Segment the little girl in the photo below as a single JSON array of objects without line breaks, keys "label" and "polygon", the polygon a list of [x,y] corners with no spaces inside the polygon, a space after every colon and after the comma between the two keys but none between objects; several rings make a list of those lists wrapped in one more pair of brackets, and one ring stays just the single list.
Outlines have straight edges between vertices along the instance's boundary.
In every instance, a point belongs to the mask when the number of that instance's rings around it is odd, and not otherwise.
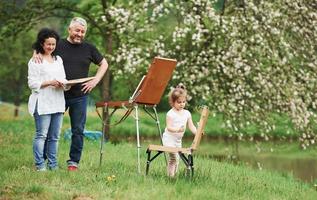
[{"label": "little girl", "polygon": [[[169,103],[172,108],[167,112],[166,121],[166,127],[163,136],[163,145],[171,147],[182,147],[182,138],[186,129],[186,123],[191,131],[195,135],[197,130],[193,123],[190,111],[184,109],[186,104],[187,92],[183,85],[179,85],[171,91],[169,95]],[[178,169],[179,157],[178,153],[169,153],[169,159],[167,168],[168,176],[174,177]]]}]

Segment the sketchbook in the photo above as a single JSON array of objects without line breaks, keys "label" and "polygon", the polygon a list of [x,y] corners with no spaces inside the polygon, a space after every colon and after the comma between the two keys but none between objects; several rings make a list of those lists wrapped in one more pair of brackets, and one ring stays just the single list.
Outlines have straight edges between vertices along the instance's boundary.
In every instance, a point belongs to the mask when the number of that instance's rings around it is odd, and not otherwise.
[{"label": "sketchbook", "polygon": [[80,83],[83,83],[91,80],[95,78],[96,77],[88,77],[86,78],[74,79],[66,81],[65,84],[66,85],[72,85]]}]

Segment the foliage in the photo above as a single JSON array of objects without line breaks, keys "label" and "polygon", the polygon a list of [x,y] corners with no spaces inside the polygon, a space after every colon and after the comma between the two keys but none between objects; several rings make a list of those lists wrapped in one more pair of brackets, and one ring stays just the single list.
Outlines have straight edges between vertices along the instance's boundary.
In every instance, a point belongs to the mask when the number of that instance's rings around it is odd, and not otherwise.
[{"label": "foliage", "polygon": [[69,12],[63,12],[62,8],[70,8],[75,5],[76,1],[67,1],[57,0],[53,2],[48,0],[23,0],[19,1],[1,1],[0,12],[0,17],[1,21],[0,26],[0,40],[4,40],[10,37],[17,38],[20,32],[25,32],[31,29],[39,23],[46,19],[50,17],[62,17],[69,16]]},{"label": "foliage", "polygon": [[3,41],[2,40],[2,45],[5,47],[4,50],[0,51],[0,64],[1,68],[0,73],[0,96],[3,101],[14,102],[15,106],[19,106],[23,102],[27,101],[27,97],[30,92],[27,86],[27,63],[30,58],[31,54],[31,44],[33,40],[34,32],[22,32],[15,38],[10,37]]},{"label": "foliage", "polygon": [[316,94],[317,34],[316,28],[317,20],[316,10],[317,4],[313,2],[300,0],[266,1],[233,1],[225,4],[225,10],[221,13],[214,9],[215,1],[199,0],[201,1],[179,1],[172,3],[163,1],[159,6],[156,2],[148,1],[149,5],[154,7],[152,16],[167,15],[171,12],[176,16],[177,24],[171,34],[167,31],[161,33],[154,43],[155,54],[167,57],[176,58],[179,62],[172,82],[183,82],[188,87],[194,103],[207,103],[216,112],[223,113],[229,127],[239,135],[244,135],[243,129],[251,123],[256,123],[262,130],[264,135],[276,128],[269,120],[269,114],[273,112],[286,113],[291,117],[296,128],[303,133],[302,140],[303,148],[315,142],[316,134],[312,129],[312,124],[316,117]]},{"label": "foliage", "polygon": [[[264,138],[267,133],[275,130],[275,125],[270,121],[271,113],[286,114],[291,117],[293,123],[298,132],[302,132],[302,142],[303,148],[315,143],[316,135],[313,122],[316,118],[316,102],[317,28],[317,3],[313,1],[296,0],[266,1],[261,0],[243,1],[238,0],[230,1],[221,0],[157,1],[150,0],[140,1],[101,1],[97,3],[93,1],[64,1],[60,0],[52,2],[35,0],[29,0],[19,7],[10,7],[2,10],[6,24],[2,24],[0,35],[5,35],[13,31],[14,35],[29,20],[28,26],[48,16],[68,16],[75,13],[81,15],[86,18],[91,26],[93,35],[89,37],[105,49],[115,80],[124,81],[125,90],[133,91],[140,77],[146,73],[147,67],[154,56],[174,58],[178,60],[178,65],[169,87],[181,82],[186,85],[191,96],[190,105],[208,104],[213,112],[223,114],[227,127],[231,128],[237,137],[246,135],[247,127],[251,125],[259,127]],[[108,91],[111,84],[103,86],[102,92]],[[119,87],[112,87],[114,96],[121,96],[114,92]]]}]

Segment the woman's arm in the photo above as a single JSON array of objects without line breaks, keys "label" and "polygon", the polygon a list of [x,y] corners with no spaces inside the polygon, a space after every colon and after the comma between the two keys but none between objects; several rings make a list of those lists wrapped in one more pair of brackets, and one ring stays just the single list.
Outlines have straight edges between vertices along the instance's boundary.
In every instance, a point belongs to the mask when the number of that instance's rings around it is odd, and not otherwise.
[{"label": "woman's arm", "polygon": [[28,85],[30,89],[36,92],[39,92],[40,89],[42,84],[40,77],[40,71],[38,67],[38,65],[31,61],[29,61],[28,66]]},{"label": "woman's arm", "polygon": [[62,86],[62,83],[58,81],[55,79],[54,80],[50,80],[42,82],[41,87],[42,88],[49,87],[47,86],[52,86],[57,88]]}]

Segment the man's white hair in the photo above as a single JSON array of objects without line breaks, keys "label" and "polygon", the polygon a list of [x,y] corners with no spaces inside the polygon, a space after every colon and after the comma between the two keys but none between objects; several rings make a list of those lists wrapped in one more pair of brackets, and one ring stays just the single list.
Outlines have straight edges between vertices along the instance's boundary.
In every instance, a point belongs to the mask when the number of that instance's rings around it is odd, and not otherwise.
[{"label": "man's white hair", "polygon": [[86,20],[80,17],[74,17],[71,21],[69,27],[73,27],[75,24],[79,24],[85,27],[86,30],[87,28],[87,24]]}]

